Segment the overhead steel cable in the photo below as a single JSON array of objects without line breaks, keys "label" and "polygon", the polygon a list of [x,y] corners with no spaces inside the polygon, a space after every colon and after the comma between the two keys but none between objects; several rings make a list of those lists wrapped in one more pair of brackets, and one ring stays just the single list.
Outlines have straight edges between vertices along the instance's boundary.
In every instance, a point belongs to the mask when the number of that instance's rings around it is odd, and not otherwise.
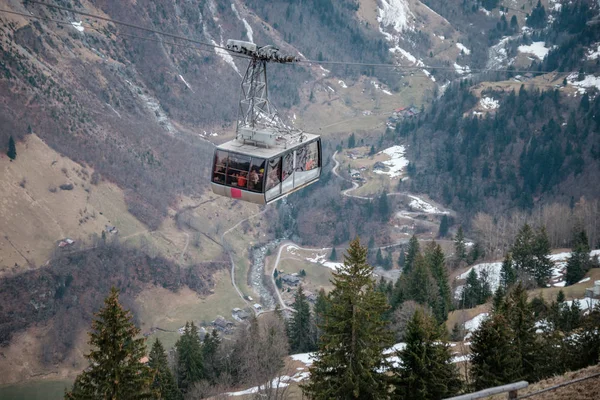
[{"label": "overhead steel cable", "polygon": [[[36,0],[28,0],[28,3],[37,4],[51,8],[54,8],[96,19],[132,28],[190,42],[209,47],[221,49],[228,52],[231,55],[240,53],[232,51],[226,47],[178,35],[117,20],[65,7],[50,4]],[[380,63],[369,63],[341,61],[309,60],[298,59],[295,63],[307,63],[321,65],[349,65],[369,67],[395,68],[401,70],[418,70],[422,69],[456,71],[456,68],[452,67],[418,66],[403,66],[398,64]],[[463,67],[468,69],[467,73],[471,72],[475,73],[486,72],[515,73],[527,73],[546,74],[556,72],[554,71],[542,71],[503,69],[490,69]],[[575,73],[575,70],[570,72],[562,72],[565,74]]]},{"label": "overhead steel cable", "polygon": [[176,39],[187,41],[208,47],[217,48],[230,52],[230,50],[225,47],[182,36],[137,25],[93,14],[88,13],[83,11],[75,10],[66,7],[54,5],[34,0],[28,0],[28,3],[37,4],[51,8],[54,8],[95,19],[113,23],[117,25],[122,25],[131,28],[145,31]]}]

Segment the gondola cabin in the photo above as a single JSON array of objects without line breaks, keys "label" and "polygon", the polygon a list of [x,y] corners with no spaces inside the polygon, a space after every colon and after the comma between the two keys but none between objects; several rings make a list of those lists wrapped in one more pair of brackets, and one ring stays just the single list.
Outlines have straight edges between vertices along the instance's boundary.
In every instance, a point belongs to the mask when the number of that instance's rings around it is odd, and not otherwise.
[{"label": "gondola cabin", "polygon": [[211,184],[213,192],[219,195],[259,204],[267,204],[275,201],[318,180],[321,173],[322,162],[320,136],[304,133],[302,141],[292,145],[263,147],[234,140],[225,143],[217,147],[214,154]]}]

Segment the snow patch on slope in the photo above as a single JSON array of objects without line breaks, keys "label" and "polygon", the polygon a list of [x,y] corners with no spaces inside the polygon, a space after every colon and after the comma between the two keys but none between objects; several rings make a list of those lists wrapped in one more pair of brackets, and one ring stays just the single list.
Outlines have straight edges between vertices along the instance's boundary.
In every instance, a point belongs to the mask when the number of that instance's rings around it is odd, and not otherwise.
[{"label": "snow patch on slope", "polygon": [[252,28],[249,24],[246,19],[241,17],[236,8],[234,3],[232,3],[231,6],[232,10],[236,16],[244,25],[246,30],[246,34],[250,42],[254,42],[253,39],[253,32]]},{"label": "snow patch on slope", "polygon": [[417,209],[423,212],[430,214],[449,214],[449,212],[440,210],[436,207],[416,196],[412,195],[407,196],[412,199],[409,204],[413,209]]},{"label": "snow patch on slope", "polygon": [[189,89],[193,92],[192,88],[191,87],[183,77],[180,73],[179,76],[180,78],[183,82],[188,88]]},{"label": "snow patch on slope", "polygon": [[471,71],[469,66],[460,66],[459,64],[455,63],[454,62],[454,67],[456,72],[461,75],[463,74],[470,73],[470,71]]},{"label": "snow patch on slope", "polygon": [[547,55],[550,49],[545,47],[545,42],[534,42],[530,45],[522,45],[518,47],[518,51],[522,53],[531,54],[541,60]]},{"label": "snow patch on slope", "polygon": [[456,45],[458,49],[464,52],[464,54],[468,55],[472,52],[467,47],[462,44],[458,42],[457,41]]},{"label": "snow patch on slope", "polygon": [[478,329],[483,321],[484,321],[488,318],[489,314],[487,313],[481,313],[476,316],[472,319],[465,322],[464,326],[465,328],[468,332],[464,339],[466,340],[471,337],[472,333]]},{"label": "snow patch on slope", "polygon": [[84,32],[85,29],[82,24],[82,21],[78,22],[71,22],[71,24],[74,28],[80,32]]},{"label": "snow patch on slope", "polygon": [[391,160],[383,161],[383,164],[387,166],[389,170],[387,171],[376,170],[373,172],[380,174],[385,174],[390,176],[390,178],[394,178],[399,177],[402,173],[403,169],[408,165],[409,161],[404,157],[406,150],[403,145],[398,145],[385,149],[377,154],[385,154],[389,156]]},{"label": "snow patch on slope", "polygon": [[585,94],[586,89],[595,87],[596,89],[600,90],[600,78],[593,75],[585,75],[584,79],[580,81],[577,80],[578,76],[577,72],[567,76],[567,83],[577,88],[579,94]]},{"label": "snow patch on slope", "polygon": [[490,97],[485,97],[480,100],[480,104],[483,109],[488,110],[493,110],[499,108],[499,101],[494,99]]},{"label": "snow patch on slope", "polygon": [[383,28],[391,26],[395,31],[399,33],[407,29],[411,29],[410,20],[415,18],[413,14],[410,10],[406,0],[381,0],[381,8],[378,8],[378,15],[377,19],[380,24],[380,28],[383,34]]},{"label": "snow patch on slope", "polygon": [[[600,56],[600,44],[596,44],[592,48],[588,50],[587,57],[588,60],[594,60],[599,58]],[[596,48],[596,50],[593,49]]]}]

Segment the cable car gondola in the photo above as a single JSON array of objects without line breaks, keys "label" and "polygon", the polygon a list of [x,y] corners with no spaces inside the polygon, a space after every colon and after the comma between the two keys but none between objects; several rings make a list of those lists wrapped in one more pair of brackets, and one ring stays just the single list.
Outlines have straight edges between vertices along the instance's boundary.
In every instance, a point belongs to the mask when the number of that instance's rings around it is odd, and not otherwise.
[{"label": "cable car gondola", "polygon": [[212,189],[215,194],[260,204],[268,204],[319,180],[322,164],[321,140],[319,136],[290,128],[283,123],[268,99],[266,71],[266,62],[286,63],[296,61],[294,57],[281,55],[276,47],[270,46],[257,47],[254,43],[233,40],[229,40],[226,47],[231,51],[249,56],[250,62],[242,82],[242,96],[240,102],[240,117],[238,121],[236,139],[227,142],[216,147],[213,160],[211,182]]},{"label": "cable car gondola", "polygon": [[220,195],[260,204],[267,204],[317,181],[321,172],[321,147],[320,136],[304,133],[304,140],[287,148],[274,146],[270,148],[262,147],[252,144],[246,144],[233,140],[216,147],[213,163],[212,174],[212,186],[213,192]]}]

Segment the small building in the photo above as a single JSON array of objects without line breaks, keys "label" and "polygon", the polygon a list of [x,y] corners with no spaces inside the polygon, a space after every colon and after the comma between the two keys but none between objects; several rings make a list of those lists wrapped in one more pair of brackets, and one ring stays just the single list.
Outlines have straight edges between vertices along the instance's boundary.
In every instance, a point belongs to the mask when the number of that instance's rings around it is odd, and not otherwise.
[{"label": "small building", "polygon": [[257,303],[256,302],[253,306],[256,311],[262,311],[262,305],[261,305]]},{"label": "small building", "polygon": [[109,225],[105,225],[105,228],[106,232],[110,233],[115,234],[118,232],[117,228],[114,226]]},{"label": "small building", "polygon": [[600,280],[596,280],[594,283],[594,286],[590,288],[586,288],[585,292],[585,296],[586,298],[595,299],[600,299]]},{"label": "small building", "polygon": [[359,171],[355,169],[351,169],[350,174],[350,175],[353,179],[357,179],[361,177],[360,173]]},{"label": "small building", "polygon": [[63,248],[71,245],[74,244],[75,241],[69,238],[65,238],[59,242],[58,247]]},{"label": "small building", "polygon": [[301,281],[301,280],[298,276],[294,274],[294,275],[287,274],[282,276],[281,277],[281,281],[286,284],[290,286],[297,286]]},{"label": "small building", "polygon": [[241,322],[248,319],[250,317],[250,313],[248,311],[240,309],[241,308],[234,308],[232,311],[232,317],[236,320]]},{"label": "small building", "polygon": [[[235,324],[231,321],[226,320],[225,318],[221,316],[217,316],[217,317],[213,322],[212,320],[212,324],[214,327],[216,329],[223,332],[229,332],[234,325]],[[206,335],[206,330],[205,333]]]}]

